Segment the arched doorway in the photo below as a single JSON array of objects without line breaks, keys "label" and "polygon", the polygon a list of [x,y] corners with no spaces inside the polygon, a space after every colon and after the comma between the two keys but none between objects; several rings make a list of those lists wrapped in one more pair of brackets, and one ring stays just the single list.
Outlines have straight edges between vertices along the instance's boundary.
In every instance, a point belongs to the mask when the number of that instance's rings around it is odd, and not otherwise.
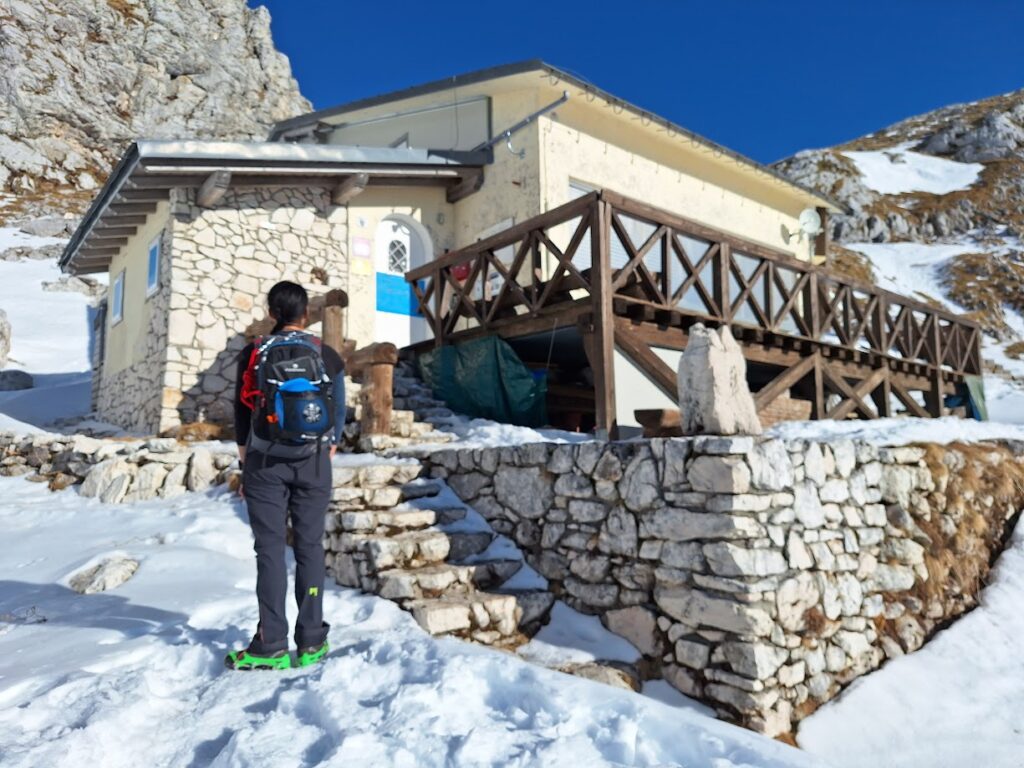
[{"label": "arched doorway", "polygon": [[387,217],[378,225],[375,240],[376,302],[375,340],[392,342],[400,348],[430,338],[430,332],[426,322],[418,312],[417,303],[411,287],[405,280],[405,273],[426,263],[434,256],[429,234],[420,223],[408,216],[395,214]]}]

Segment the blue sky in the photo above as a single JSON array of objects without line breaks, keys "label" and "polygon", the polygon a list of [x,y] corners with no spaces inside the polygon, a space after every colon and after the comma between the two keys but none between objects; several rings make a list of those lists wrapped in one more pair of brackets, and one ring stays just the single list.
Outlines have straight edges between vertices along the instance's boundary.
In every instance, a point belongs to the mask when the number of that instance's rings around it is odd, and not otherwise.
[{"label": "blue sky", "polygon": [[845,0],[708,0],[701,2],[650,0],[571,2],[422,2],[349,2],[345,0],[249,0],[270,9],[276,45],[289,56],[303,92],[317,109],[489,66],[535,58],[570,71],[612,93],[765,163],[805,148],[830,145],[867,133],[902,118],[954,102],[971,100],[1024,87],[1024,3],[1004,1]]}]

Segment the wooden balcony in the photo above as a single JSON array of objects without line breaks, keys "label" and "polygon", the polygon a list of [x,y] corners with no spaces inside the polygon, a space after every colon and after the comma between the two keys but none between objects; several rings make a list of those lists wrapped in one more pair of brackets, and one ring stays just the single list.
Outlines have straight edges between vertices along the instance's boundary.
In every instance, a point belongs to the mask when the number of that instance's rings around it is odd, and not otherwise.
[{"label": "wooden balcony", "polygon": [[613,350],[617,348],[674,400],[676,374],[651,348],[685,349],[688,328],[698,321],[711,326],[729,325],[745,352],[758,408],[764,408],[783,393],[812,401],[812,418],[871,418],[893,415],[900,403],[910,416],[942,416],[943,396],[955,392],[966,376],[981,374],[981,331],[976,324],[926,304],[841,277],[773,249],[732,236],[609,191],[597,191],[407,273],[422,312],[437,346],[490,333],[512,340],[576,329],[593,373],[595,424],[599,429],[615,430]]}]

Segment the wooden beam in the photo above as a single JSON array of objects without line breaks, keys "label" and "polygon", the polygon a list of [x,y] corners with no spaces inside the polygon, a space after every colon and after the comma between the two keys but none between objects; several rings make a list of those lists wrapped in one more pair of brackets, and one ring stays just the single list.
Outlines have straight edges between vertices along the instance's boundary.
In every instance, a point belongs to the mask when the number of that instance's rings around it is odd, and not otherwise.
[{"label": "wooden beam", "polygon": [[219,204],[225,195],[231,182],[232,174],[225,170],[216,170],[209,175],[199,188],[196,199],[199,206],[203,208],[212,208]]},{"label": "wooden beam", "polygon": [[157,208],[157,204],[152,202],[146,203],[124,203],[114,202],[107,207],[107,212],[116,216],[134,214],[147,214],[155,212]]},{"label": "wooden beam", "polygon": [[921,418],[928,418],[930,414],[927,410],[920,405],[910,394],[909,390],[905,389],[900,381],[894,377],[890,379],[890,385],[892,392],[897,398],[907,409],[914,416]]},{"label": "wooden beam", "polygon": [[659,389],[675,403],[678,398],[678,381],[676,372],[651,350],[649,346],[621,326],[614,326],[614,342],[621,350],[637,367],[643,373],[648,376]]},{"label": "wooden beam", "polygon": [[147,222],[147,216],[141,215],[119,215],[112,219],[101,219],[104,227],[142,226]]},{"label": "wooden beam", "polygon": [[465,198],[477,191],[482,187],[484,180],[484,173],[482,168],[478,168],[470,171],[459,180],[460,181],[447,189],[446,194],[446,199],[448,203],[454,203]]},{"label": "wooden beam", "polygon": [[815,361],[815,357],[806,357],[794,366],[786,369],[767,385],[754,394],[755,409],[760,412],[807,375],[813,372]]},{"label": "wooden beam", "polygon": [[129,241],[127,237],[99,237],[94,234],[90,234],[86,240],[83,248],[96,247],[122,247],[127,245]]},{"label": "wooden beam", "polygon": [[338,206],[345,205],[365,190],[369,183],[369,174],[365,173],[358,173],[347,177],[338,183],[333,189],[331,195],[332,204]]},{"label": "wooden beam", "polygon": [[133,235],[137,232],[137,227],[122,227],[106,226],[102,227],[98,226],[93,229],[90,234],[90,238],[96,238],[101,239],[123,237],[129,237]]},{"label": "wooden beam", "polygon": [[823,374],[829,385],[845,398],[834,410],[827,413],[827,417],[839,420],[843,419],[855,410],[868,418],[877,418],[877,412],[870,408],[864,401],[865,397],[878,386],[884,376],[884,371],[877,370],[854,387],[850,386],[841,376],[834,375],[826,363],[822,369]]},{"label": "wooden beam", "polygon": [[81,247],[76,255],[77,256],[88,257],[99,257],[112,256],[116,255],[120,252],[120,248],[116,247]]},{"label": "wooden beam", "polygon": [[122,188],[117,195],[117,200],[125,202],[160,202],[166,200],[169,195],[169,188],[139,189],[128,189]]}]

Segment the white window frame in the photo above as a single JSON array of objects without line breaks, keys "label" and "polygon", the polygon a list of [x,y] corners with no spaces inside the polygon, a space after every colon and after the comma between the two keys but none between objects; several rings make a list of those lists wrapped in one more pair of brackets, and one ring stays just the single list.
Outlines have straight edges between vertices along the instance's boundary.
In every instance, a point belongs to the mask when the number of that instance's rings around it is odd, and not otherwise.
[{"label": "white window frame", "polygon": [[[148,299],[159,291],[160,278],[161,239],[159,236],[151,242],[147,250],[147,273],[146,296]],[[154,248],[156,252],[154,264],[153,257]]]},{"label": "white window frame", "polygon": [[123,320],[124,300],[125,294],[124,287],[126,270],[123,269],[114,280],[111,290],[111,326],[116,325]]}]

